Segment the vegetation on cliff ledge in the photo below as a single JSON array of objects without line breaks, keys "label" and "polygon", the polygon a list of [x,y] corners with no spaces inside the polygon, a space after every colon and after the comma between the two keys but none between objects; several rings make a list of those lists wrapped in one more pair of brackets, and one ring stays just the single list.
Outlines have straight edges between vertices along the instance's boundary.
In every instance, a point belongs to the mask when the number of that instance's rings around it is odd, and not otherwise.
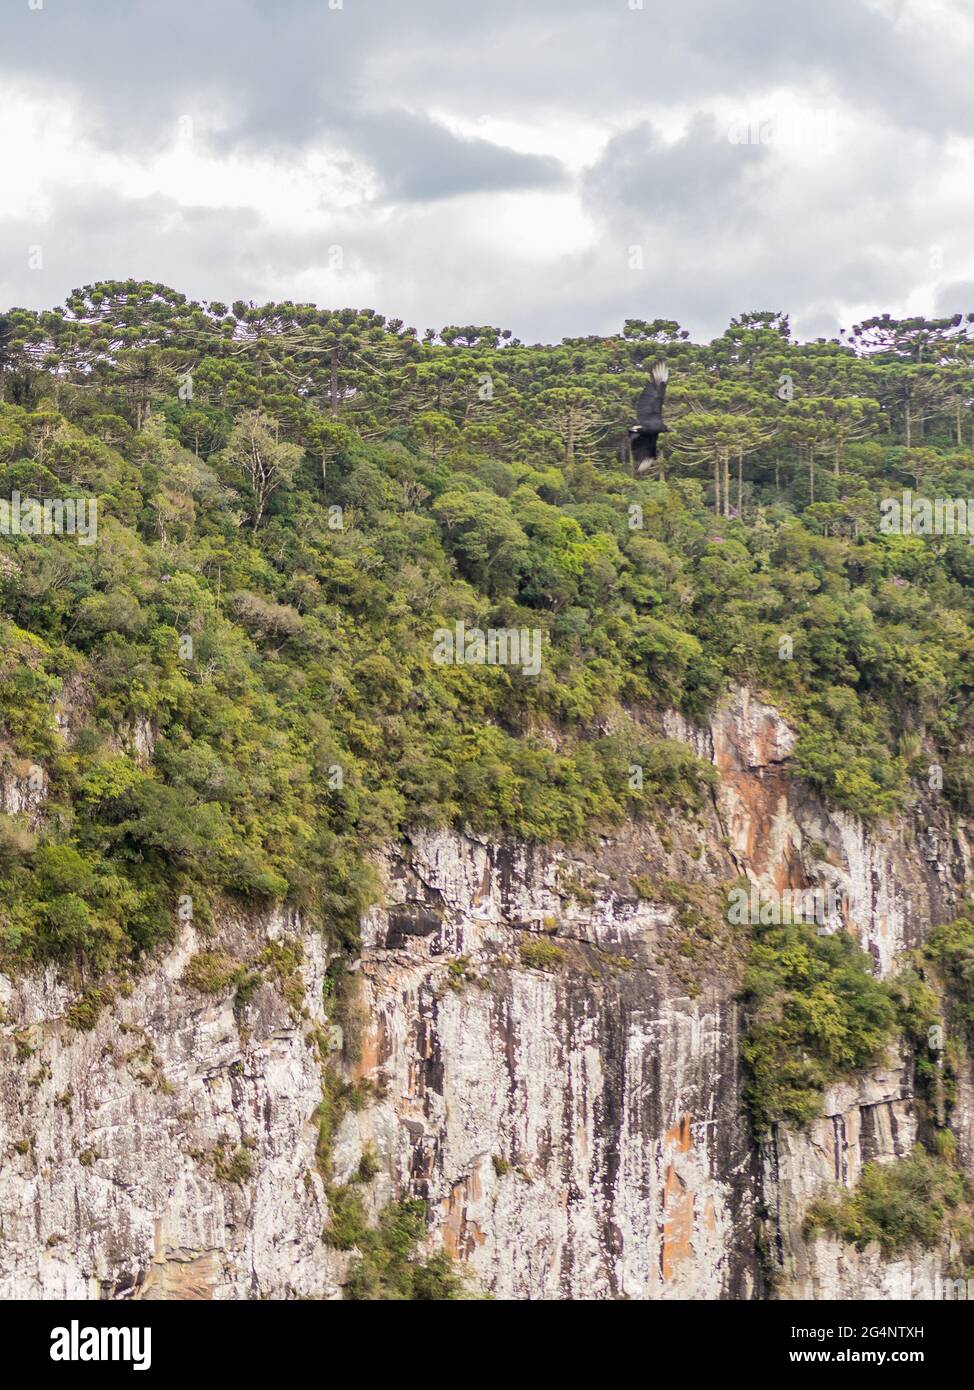
[{"label": "vegetation on cliff ledge", "polygon": [[[832,1187],[810,1204],[803,1227],[806,1240],[826,1232],[862,1250],[875,1241],[886,1259],[904,1256],[912,1250],[938,1248],[948,1234],[953,1239],[955,1265],[966,1268],[974,1258],[974,1192],[958,1161],[956,1137],[947,1126],[956,1100],[956,1077],[972,1039],[974,988],[974,922],[965,916],[933,928],[923,949],[909,953],[904,970],[888,982],[871,981],[871,989],[886,1000],[885,1025],[889,1041],[895,1035],[901,1051],[912,1053],[914,1072],[913,1114],[923,1141],[905,1156],[866,1163],[853,1188]],[[785,1115],[795,1120],[814,1118],[821,1096],[810,1088],[806,1104],[780,1110],[789,1100],[787,1093],[752,1089],[752,1100],[768,1098],[765,1121]],[[771,1057],[759,1033],[752,1033],[744,1047],[752,1049],[755,1082],[759,1082]],[[799,1050],[808,1046],[808,1033],[792,1035]],[[860,998],[859,989],[847,997]],[[835,1064],[836,1077],[844,1069]],[[850,1020],[859,1009],[846,1013]]]},{"label": "vegetation on cliff ledge", "polygon": [[375,1226],[360,1233],[360,1255],[351,1264],[344,1290],[345,1299],[360,1301],[454,1301],[483,1297],[474,1291],[466,1268],[440,1249],[420,1259],[417,1251],[426,1234],[426,1203],[416,1198],[405,1198],[384,1207]]},{"label": "vegetation on cliff ledge", "polygon": [[972,1231],[969,1187],[955,1163],[953,1136],[944,1130],[938,1151],[930,1152],[918,1145],[909,1156],[884,1163],[865,1163],[857,1185],[850,1189],[840,1189],[811,1203],[802,1232],[807,1240],[824,1231],[862,1250],[875,1241],[886,1259],[902,1256],[912,1249],[932,1249],[940,1244],[947,1229],[958,1238],[969,1243]]},{"label": "vegetation on cliff ledge", "polygon": [[898,1019],[895,993],[889,984],[874,977],[871,959],[844,930],[821,936],[810,923],[754,928],[755,938],[749,955],[742,994],[745,1012],[745,1034],[741,1049],[750,1074],[745,1094],[759,1135],[766,1135],[774,1121],[785,1119],[804,1126],[820,1114],[824,1088],[880,1059],[892,1040]]}]

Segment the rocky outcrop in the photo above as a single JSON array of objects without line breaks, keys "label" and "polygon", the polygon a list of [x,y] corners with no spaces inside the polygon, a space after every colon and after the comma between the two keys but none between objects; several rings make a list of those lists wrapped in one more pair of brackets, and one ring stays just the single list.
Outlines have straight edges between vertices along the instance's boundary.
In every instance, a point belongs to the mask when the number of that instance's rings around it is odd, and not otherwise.
[{"label": "rocky outcrop", "polygon": [[803,1218],[812,1200],[831,1184],[856,1185],[865,1162],[891,1160],[909,1153],[917,1139],[917,1125],[909,1079],[903,1067],[894,1066],[865,1075],[856,1085],[839,1085],[826,1095],[822,1115],[805,1134],[779,1126],[763,1157],[763,1178],[772,1214],[771,1226],[777,1246],[772,1270],[778,1274],[777,1296],[804,1299],[934,1299],[943,1297],[943,1285],[953,1253],[948,1242],[942,1250],[916,1254],[909,1259],[885,1260],[875,1245],[862,1252],[832,1237],[821,1235],[809,1242],[802,1235]]},{"label": "rocky outcrop", "polygon": [[[923,943],[931,925],[957,915],[971,864],[967,828],[950,821],[943,803],[915,804],[910,815],[870,832],[853,818],[828,810],[786,769],[794,738],[778,714],[742,689],[726,702],[715,718],[712,735],[714,761],[721,773],[721,800],[736,855],[748,877],[770,889],[813,887],[831,891],[840,906],[834,928],[851,932],[872,956],[878,975],[894,974],[905,952]],[[901,1260],[884,1260],[876,1246],[860,1252],[826,1235],[807,1242],[801,1234],[808,1205],[830,1185],[855,1186],[866,1161],[887,1162],[911,1153],[918,1130],[912,1071],[907,1059],[891,1055],[886,1065],[829,1091],[824,1098],[822,1116],[803,1132],[778,1124],[760,1154],[769,1291],[779,1297],[829,1299],[940,1298],[954,1252],[948,1240],[942,1250]],[[971,1107],[959,1104],[954,1121],[962,1146],[971,1147]]]},{"label": "rocky outcrop", "polygon": [[[883,974],[937,922],[955,914],[970,864],[968,835],[935,800],[877,832],[825,808],[790,772],[795,735],[774,709],[742,689],[725,701],[706,730],[669,715],[664,728],[716,764],[720,787],[698,817],[645,822],[572,851],[493,842],[470,834],[418,832],[384,853],[385,899],[365,921],[354,999],[339,1039],[322,1002],[326,949],[294,919],[224,920],[211,940],[185,925],[177,943],[113,998],[88,998],[86,1011],[52,972],[2,981],[0,1100],[0,1297],[339,1297],[348,1258],[321,1241],[329,1207],[316,1156],[323,1047],[343,1042],[347,1078],[370,1080],[371,1104],[348,1112],[332,1143],[330,1181],[350,1181],[367,1146],[379,1159],[379,1174],[362,1189],[373,1212],[403,1190],[427,1199],[431,1240],[468,1264],[477,1283],[505,1299],[936,1297],[952,1251],[895,1261],[801,1233],[807,1206],[828,1182],[854,1183],[864,1163],[908,1154],[919,1125],[909,1069],[900,1056],[828,1094],[822,1117],[803,1133],[779,1125],[766,1144],[756,1145],[742,1096],[739,991],[748,930],[727,922],[726,891],[743,875],[766,889],[832,887],[840,907],[836,927],[856,933]],[[246,963],[254,983],[244,993],[216,978],[201,990],[191,964],[200,951]],[[3,809],[39,815],[44,789],[30,769],[10,769],[2,786]],[[962,1159],[974,1154],[974,1084],[962,1076],[955,1118]],[[301,949],[289,973],[257,965],[269,941]],[[131,737],[148,757],[151,729]]]},{"label": "rocky outcrop", "polygon": [[[370,921],[362,972],[370,1028],[363,1067],[389,1079],[388,1093],[371,1117],[383,1134],[396,1136],[392,1167],[397,1179],[430,1199],[444,1243],[470,1262],[487,1286],[509,1297],[936,1297],[951,1260],[950,1248],[910,1260],[884,1262],[873,1248],[860,1254],[831,1239],[803,1240],[802,1228],[809,1203],[833,1182],[855,1185],[864,1163],[908,1155],[918,1135],[911,1072],[901,1058],[827,1094],[822,1117],[804,1133],[777,1126],[768,1144],[755,1146],[743,1111],[737,1045],[741,944],[719,919],[721,893],[741,873],[765,889],[830,888],[841,908],[834,928],[854,932],[883,975],[938,922],[956,913],[970,861],[967,836],[934,804],[876,833],[825,807],[788,770],[795,736],[776,711],[743,689],[727,700],[706,732],[670,716],[665,730],[714,762],[721,776],[716,805],[699,826],[635,830],[575,857],[506,850],[467,837],[419,836],[388,860],[391,906]],[[699,925],[681,939],[678,913],[661,903],[632,903],[625,888],[639,874],[709,887],[714,937],[693,960]],[[553,972],[522,969],[517,953],[528,932],[570,947],[567,964]],[[632,962],[620,974],[600,969],[593,950]],[[428,925],[421,934],[396,928],[413,911]],[[971,1148],[967,1109],[957,1107],[961,1144]],[[564,891],[573,881],[588,885],[581,902]],[[932,824],[941,855],[930,853]]]},{"label": "rocky outcrop", "polygon": [[[276,982],[260,981],[245,1007],[235,1012],[232,992],[205,996],[182,980],[188,964],[204,943],[187,924],[176,946],[124,996],[88,1002],[97,1019],[71,1014],[76,1001],[51,972],[3,982],[4,1047],[0,1094],[0,1298],[229,1298],[325,1296],[336,1291],[320,1235],[326,1212],[322,1180],[315,1169],[315,1112],[321,1096],[320,1069],[308,1036],[322,1021],[323,952],[317,937],[302,937],[301,987],[308,1017],[295,1017]],[[252,958],[270,941],[294,940],[295,923],[276,918],[256,924],[226,921],[219,944],[242,960]]]},{"label": "rocky outcrop", "polygon": [[[690,842],[664,850],[653,835],[596,847],[575,858],[505,849],[477,839],[444,834],[415,836],[407,859],[389,857],[390,892],[396,902],[370,919],[361,976],[367,1028],[361,1067],[384,1080],[384,1098],[361,1118],[355,1138],[393,1136],[392,1172],[431,1203],[436,1227],[448,1249],[468,1260],[482,1283],[506,1298],[749,1297],[760,1279],[750,1231],[756,1173],[741,1101],[735,949],[713,904],[713,943],[725,942],[728,957],[690,964],[675,909],[633,897],[630,875],[692,861]],[[561,956],[536,968],[532,947],[543,941]],[[397,924],[416,913],[427,926],[425,933],[403,933]],[[733,869],[720,855],[712,866],[719,878]],[[344,1156],[348,1172],[358,1158],[354,1144]]]},{"label": "rocky outcrop", "polygon": [[0,745],[0,812],[11,816],[22,815],[30,827],[36,827],[40,822],[47,795],[47,772],[40,766],[15,756],[8,747]]}]

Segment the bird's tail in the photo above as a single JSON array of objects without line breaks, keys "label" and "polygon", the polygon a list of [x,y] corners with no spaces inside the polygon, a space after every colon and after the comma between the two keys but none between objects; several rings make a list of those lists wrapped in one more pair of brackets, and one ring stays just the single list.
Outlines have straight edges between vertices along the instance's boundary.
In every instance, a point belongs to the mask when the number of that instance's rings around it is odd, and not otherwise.
[{"label": "bird's tail", "polygon": [[669,374],[667,366],[665,362],[657,362],[652,369],[652,378],[656,383],[661,384],[667,382]]}]

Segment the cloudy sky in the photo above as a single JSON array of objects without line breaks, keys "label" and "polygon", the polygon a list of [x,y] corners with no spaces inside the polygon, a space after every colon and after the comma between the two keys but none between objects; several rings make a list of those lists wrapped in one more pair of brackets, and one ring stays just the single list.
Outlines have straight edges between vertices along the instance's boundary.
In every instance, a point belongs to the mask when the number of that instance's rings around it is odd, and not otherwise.
[{"label": "cloudy sky", "polygon": [[530,341],[617,330],[626,317],[677,319],[698,338],[719,334],[733,313],[764,308],[789,311],[800,337],[828,335],[870,313],[974,311],[974,105],[967,90],[974,59],[974,8],[965,0],[466,0],[2,0],[0,7],[0,305],[50,306],[77,285],[130,276],[165,282],[197,299],[285,299],[372,308],[422,328],[490,321]]}]

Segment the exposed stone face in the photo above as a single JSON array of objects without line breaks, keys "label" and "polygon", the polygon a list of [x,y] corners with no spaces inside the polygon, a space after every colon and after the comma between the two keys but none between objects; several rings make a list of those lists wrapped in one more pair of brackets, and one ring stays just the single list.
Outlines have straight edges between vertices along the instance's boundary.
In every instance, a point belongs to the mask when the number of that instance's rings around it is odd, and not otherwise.
[{"label": "exposed stone face", "polygon": [[[699,818],[632,826],[583,850],[538,849],[452,833],[418,832],[385,853],[386,899],[364,922],[358,996],[364,1022],[359,1058],[348,1072],[379,1082],[376,1102],[347,1115],[334,1142],[333,1180],[348,1181],[370,1143],[382,1165],[366,1196],[373,1211],[403,1189],[429,1199],[432,1245],[441,1243],[500,1298],[571,1298],[936,1297],[951,1251],[894,1261],[800,1233],[807,1206],[828,1182],[854,1183],[864,1163],[907,1154],[918,1132],[910,1072],[899,1056],[827,1094],[822,1116],[804,1134],[779,1126],[766,1146],[755,1144],[743,1100],[737,1000],[748,930],[727,924],[723,897],[742,874],[764,888],[834,886],[844,921],[887,974],[899,953],[956,912],[971,859],[967,832],[931,805],[875,833],[825,808],[788,771],[795,736],[778,714],[745,690],[726,700],[706,731],[668,715],[665,729],[717,765],[720,789]],[[321,939],[282,917],[222,923],[216,941],[199,941],[191,928],[83,1033],[65,1017],[74,998],[52,972],[1,983],[3,1051],[0,1085],[0,1297],[338,1297],[348,1259],[320,1241],[329,1210],[314,1158],[322,1074],[314,1042],[328,1026],[321,999],[326,957]],[[301,1017],[270,975],[236,1013],[232,990],[202,995],[182,979],[194,952],[220,950],[251,961],[268,939],[302,941]],[[20,768],[0,785],[3,808],[41,814],[42,793]],[[962,1076],[954,1119],[964,1163],[974,1155],[974,1081]],[[647,884],[693,884],[700,916],[689,926],[674,902],[647,900]]]},{"label": "exposed stone face", "polygon": [[[794,745],[792,735],[776,712],[740,690],[719,710],[712,727],[714,760],[721,774],[721,808],[741,864],[750,879],[770,888],[813,886],[835,889],[841,902],[841,927],[855,934],[883,977],[895,972],[898,954],[923,943],[932,925],[957,915],[969,873],[970,851],[966,826],[949,823],[943,805],[916,805],[911,815],[868,833],[856,819],[827,809],[781,765]],[[829,1184],[856,1185],[865,1161],[888,1161],[909,1154],[918,1136],[912,1074],[905,1059],[891,1055],[888,1064],[858,1078],[856,1084],[834,1086],[824,1097],[822,1116],[803,1133],[778,1124],[768,1145],[761,1146],[761,1183],[765,1207],[770,1214],[767,1232],[771,1288],[778,1297],[832,1299],[939,1298],[952,1252],[949,1248],[904,1260],[884,1261],[874,1246],[861,1253],[829,1236],[806,1242],[801,1229],[809,1204]],[[971,1106],[963,1099],[970,1089],[970,1077],[963,1079],[954,1119],[962,1154],[971,1152]]]},{"label": "exposed stone face", "polygon": [[779,1125],[765,1155],[763,1175],[769,1199],[778,1204],[774,1211],[779,1265],[782,1275],[779,1296],[807,1299],[933,1299],[942,1297],[941,1285],[950,1248],[899,1260],[884,1260],[874,1246],[862,1252],[834,1238],[822,1236],[809,1243],[801,1235],[802,1219],[811,1200],[828,1184],[855,1185],[866,1161],[887,1161],[908,1154],[917,1138],[916,1118],[904,1068],[895,1066],[862,1076],[860,1084],[836,1086],[825,1098],[823,1117],[814,1122],[807,1134],[798,1134]]},{"label": "exposed stone face", "polygon": [[14,757],[8,748],[0,746],[0,811],[10,816],[23,814],[31,827],[36,827],[40,821],[47,795],[47,774],[43,768],[26,760]]},{"label": "exposed stone face", "polygon": [[[0,1093],[0,1298],[57,1298],[135,1297],[232,1298],[326,1294],[335,1292],[320,1234],[326,1214],[322,1182],[315,1170],[315,1112],[321,1093],[319,1066],[304,1036],[321,1018],[323,955],[319,939],[304,937],[304,983],[311,1018],[295,1022],[278,989],[262,983],[238,1020],[229,991],[213,999],[179,984],[185,966],[201,944],[188,926],[176,947],[123,998],[117,997],[88,1032],[72,1030],[64,1016],[73,999],[50,971],[3,985],[4,1038]],[[227,922],[220,941],[243,957],[261,944],[251,925]],[[221,1152],[229,1158],[240,1149],[251,1159],[252,1177],[236,1183],[220,1178],[214,1170]],[[287,938],[295,926],[276,919],[260,924],[260,938]]]},{"label": "exposed stone face", "polygon": [[[665,856],[651,836],[573,859],[505,849],[469,837],[416,835],[407,864],[390,859],[391,893],[443,913],[439,929],[389,952],[385,910],[368,923],[362,994],[370,1018],[364,1065],[387,1078],[387,1095],[368,1115],[383,1131],[396,1134],[393,1170],[429,1201],[446,1247],[468,1259],[480,1279],[504,1298],[731,1297],[753,1293],[758,1277],[751,1243],[739,1237],[751,1227],[755,1171],[740,1101],[736,1005],[722,982],[726,972],[702,970],[692,998],[671,967],[673,909],[639,901],[618,891],[623,863],[642,873]],[[555,970],[526,969],[519,960],[519,945],[548,938],[566,957]],[[565,883],[589,882],[584,905],[566,897]],[[450,964],[465,956],[467,978],[453,978]]]}]

